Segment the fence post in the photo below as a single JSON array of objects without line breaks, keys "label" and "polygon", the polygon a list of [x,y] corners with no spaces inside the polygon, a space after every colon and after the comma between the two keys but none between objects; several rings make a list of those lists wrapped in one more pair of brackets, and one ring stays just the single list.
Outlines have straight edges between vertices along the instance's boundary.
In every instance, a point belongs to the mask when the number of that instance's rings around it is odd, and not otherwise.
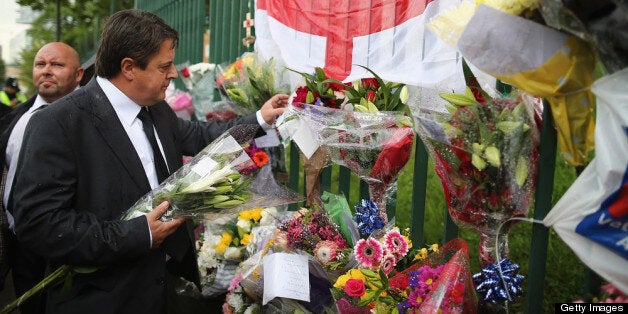
[{"label": "fence post", "polygon": [[[545,99],[543,102],[543,112],[541,137],[539,157],[538,178],[535,199],[534,219],[539,220],[543,220],[552,206],[552,197],[556,157],[557,136],[553,121],[549,104]],[[547,249],[548,243],[549,229],[543,225],[539,224],[533,224],[532,233],[528,277],[528,283],[525,313],[541,313],[543,304],[543,292],[546,269]]]}]

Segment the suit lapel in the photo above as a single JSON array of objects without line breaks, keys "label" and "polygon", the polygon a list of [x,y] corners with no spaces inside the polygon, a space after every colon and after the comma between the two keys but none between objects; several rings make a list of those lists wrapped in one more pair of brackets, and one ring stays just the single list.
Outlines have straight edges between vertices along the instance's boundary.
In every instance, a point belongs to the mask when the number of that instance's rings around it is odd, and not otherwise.
[{"label": "suit lapel", "polygon": [[94,78],[83,88],[88,93],[92,94],[94,99],[90,105],[93,111],[94,125],[102,137],[105,142],[118,158],[122,167],[126,169],[133,181],[142,189],[147,191],[151,189],[142,164],[136,151],[106,95],[97,83]]}]

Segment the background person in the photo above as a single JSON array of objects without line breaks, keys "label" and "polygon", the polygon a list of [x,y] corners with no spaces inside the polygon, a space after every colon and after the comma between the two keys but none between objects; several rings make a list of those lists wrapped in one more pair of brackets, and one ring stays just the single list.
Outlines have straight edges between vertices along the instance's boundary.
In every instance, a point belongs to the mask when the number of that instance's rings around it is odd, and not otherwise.
[{"label": "background person", "polygon": [[[230,127],[238,123],[259,124],[265,129],[283,112],[288,100],[288,94],[275,95],[255,114],[231,120],[227,123],[186,121],[178,118],[164,99],[167,86],[178,74],[173,62],[179,33],[154,14],[136,10],[124,10],[113,14],[105,24],[95,62],[96,77],[83,87],[58,101],[32,118],[47,117],[28,124],[19,163],[12,202],[17,238],[29,248],[42,253],[48,260],[51,271],[63,264],[100,267],[97,272],[75,275],[70,290],[63,294],[58,286],[48,291],[47,313],[165,313],[169,303],[167,291],[173,290],[168,279],[172,273],[198,282],[198,270],[193,243],[183,218],[165,222],[157,220],[169,207],[166,201],[147,214],[124,222],[119,219],[135,202],[159,183],[155,161],[163,156],[170,174],[181,167],[183,155],[194,156]],[[158,149],[152,149],[138,114],[144,107],[148,107],[154,126],[152,134],[159,143]]]},{"label": "background person", "polygon": [[27,100],[27,97],[21,92],[18,84],[18,80],[14,77],[8,77],[5,82],[4,89],[0,93],[0,101],[4,106],[0,107],[0,117],[5,115],[10,109]]},{"label": "background person", "polygon": [[[59,42],[53,42],[45,45],[38,51],[34,59],[33,72],[33,84],[37,92],[36,95],[17,107],[0,120],[0,146],[3,153],[2,163],[5,177],[2,201],[3,209],[7,207],[14,177],[25,128],[34,112],[70,93],[77,88],[83,74],[78,53],[69,45]],[[12,270],[12,277],[16,297],[18,297],[38,283],[44,278],[46,264],[44,259],[18,243],[14,231],[14,220],[12,214],[6,211],[6,229],[2,231],[3,236],[2,240],[6,245],[8,256],[8,265]],[[22,314],[44,312],[45,296],[41,295],[36,295],[21,306],[20,309]],[[6,273],[4,273],[0,279],[4,280]]]}]

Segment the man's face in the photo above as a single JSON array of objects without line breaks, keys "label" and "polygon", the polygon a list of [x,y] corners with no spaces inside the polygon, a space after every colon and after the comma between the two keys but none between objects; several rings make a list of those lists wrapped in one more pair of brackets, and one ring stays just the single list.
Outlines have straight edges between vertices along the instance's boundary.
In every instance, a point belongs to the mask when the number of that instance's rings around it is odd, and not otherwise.
[{"label": "man's face", "polygon": [[50,103],[64,96],[74,90],[79,84],[82,77],[83,71],[79,63],[78,57],[74,51],[68,46],[58,43],[52,43],[46,45],[40,49],[35,58],[33,69],[33,83],[38,94]]},{"label": "man's face", "polygon": [[141,105],[152,105],[165,99],[165,92],[169,85],[171,80],[177,78],[178,74],[174,64],[175,52],[171,40],[166,40],[161,44],[159,52],[151,57],[145,69],[143,70],[139,68],[139,65],[135,65],[133,70],[134,76],[133,82],[135,95],[134,100]]}]

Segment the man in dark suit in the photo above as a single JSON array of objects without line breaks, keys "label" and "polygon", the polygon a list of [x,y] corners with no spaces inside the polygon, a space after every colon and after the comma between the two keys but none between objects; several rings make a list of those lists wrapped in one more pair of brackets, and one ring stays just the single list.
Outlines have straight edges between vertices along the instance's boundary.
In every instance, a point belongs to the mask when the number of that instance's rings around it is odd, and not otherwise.
[{"label": "man in dark suit", "polygon": [[[78,53],[67,44],[59,42],[53,42],[45,45],[38,51],[34,59],[33,70],[33,84],[37,92],[36,95],[17,107],[0,120],[1,133],[0,138],[0,146],[3,153],[2,163],[6,182],[1,192],[3,193],[2,204],[3,209],[0,214],[4,215],[4,209],[8,203],[16,168],[25,128],[32,115],[36,111],[68,94],[77,88],[83,74]],[[43,279],[46,265],[45,260],[18,243],[14,231],[14,220],[12,214],[6,211],[7,228],[3,230],[3,242],[6,246],[8,253],[8,264],[12,272],[13,283],[16,296],[21,295]],[[22,314],[33,313],[42,313],[44,309],[44,296],[36,295],[20,307]],[[0,274],[2,281],[5,274]]]},{"label": "man in dark suit", "polygon": [[[63,294],[58,286],[48,292],[47,313],[165,313],[167,304],[168,275],[167,262],[177,262],[184,267],[183,274],[197,271],[196,259],[187,259],[194,248],[189,237],[174,244],[187,249],[184,254],[164,248],[165,244],[185,226],[184,219],[163,222],[157,219],[170,205],[165,201],[146,215],[123,221],[120,216],[141,197],[158,185],[156,160],[162,156],[170,173],[182,166],[182,155],[195,155],[213,140],[236,123],[259,124],[266,128],[286,107],[288,95],[275,95],[256,113],[223,124],[186,121],[178,118],[164,100],[166,88],[178,74],[173,64],[179,33],[154,14],[135,10],[125,10],[113,14],[105,24],[95,62],[96,76],[88,84],[35,115],[27,127],[12,202],[18,239],[31,249],[44,254],[53,270],[61,264],[100,267],[96,272],[75,275],[70,290]],[[137,116],[144,107],[149,108],[159,149],[153,150],[143,129],[144,124]]]}]

